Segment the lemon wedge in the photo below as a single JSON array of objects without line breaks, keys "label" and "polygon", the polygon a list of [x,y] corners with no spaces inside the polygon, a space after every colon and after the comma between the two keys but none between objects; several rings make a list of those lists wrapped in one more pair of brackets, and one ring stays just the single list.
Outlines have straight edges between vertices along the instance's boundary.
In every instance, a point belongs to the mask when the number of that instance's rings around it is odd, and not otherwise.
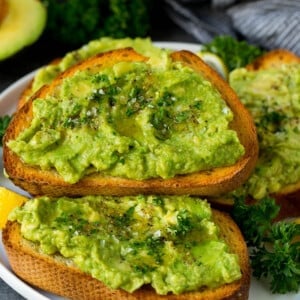
[{"label": "lemon wedge", "polygon": [[0,229],[4,228],[5,224],[6,224],[9,213],[16,207],[21,206],[27,199],[27,198],[16,193],[3,187],[0,187]]},{"label": "lemon wedge", "polygon": [[213,53],[205,51],[201,51],[196,53],[203,61],[209,65],[215,70],[226,80],[228,79],[228,74],[229,74],[227,66],[225,64],[221,58],[217,55]]}]

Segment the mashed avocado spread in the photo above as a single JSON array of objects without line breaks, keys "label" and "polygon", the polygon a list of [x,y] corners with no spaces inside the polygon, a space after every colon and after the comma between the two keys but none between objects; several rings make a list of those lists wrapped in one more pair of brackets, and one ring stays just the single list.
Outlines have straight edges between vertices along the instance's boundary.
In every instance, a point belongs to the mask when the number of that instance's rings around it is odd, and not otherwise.
[{"label": "mashed avocado spread", "polygon": [[230,84],[236,92],[243,103],[250,111],[254,119],[258,134],[260,153],[258,162],[253,174],[243,187],[242,193],[249,194],[256,199],[260,199],[266,196],[270,193],[274,193],[278,191],[283,187],[287,185],[299,182],[300,178],[300,72],[300,64],[293,64],[265,70],[255,71],[248,71],[245,69],[237,69],[230,74]]},{"label": "mashed avocado spread", "polygon": [[104,175],[141,180],[151,178],[171,178],[178,174],[185,174],[234,164],[244,154],[244,148],[240,143],[235,131],[228,128],[233,115],[218,91],[206,80],[201,75],[177,62],[172,62],[167,53],[162,53],[159,59],[151,59],[146,62],[120,62],[97,71],[90,69],[78,71],[70,77],[66,77],[53,93],[45,98],[33,100],[33,119],[30,126],[19,135],[16,140],[10,140],[7,145],[27,164],[38,166],[43,170],[56,169],[66,182],[75,183],[87,174],[98,172]]},{"label": "mashed avocado spread", "polygon": [[206,201],[185,196],[154,196],[116,197],[88,196],[76,199],[65,198],[51,199],[46,196],[30,200],[22,207],[15,209],[10,215],[10,220],[17,220],[21,225],[21,233],[24,238],[38,244],[42,252],[51,255],[60,254],[70,260],[81,270],[88,273],[113,289],[121,288],[127,291],[132,292],[145,284],[151,284],[158,294],[177,293],[196,290],[202,287],[215,287],[232,282],[240,278],[241,274],[237,255],[230,253],[229,248],[219,236],[219,229],[213,221],[211,208]]}]

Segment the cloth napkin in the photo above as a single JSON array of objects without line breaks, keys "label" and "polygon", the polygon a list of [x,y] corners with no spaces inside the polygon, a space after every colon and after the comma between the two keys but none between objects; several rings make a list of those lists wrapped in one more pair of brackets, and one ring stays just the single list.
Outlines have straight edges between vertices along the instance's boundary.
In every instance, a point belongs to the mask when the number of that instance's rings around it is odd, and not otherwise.
[{"label": "cloth napkin", "polygon": [[299,55],[300,55],[300,0],[271,0],[249,1],[225,0],[165,0],[166,12],[173,21],[188,33],[193,35],[200,43],[208,43],[217,35],[230,35],[239,39],[245,39],[250,43],[261,47],[267,50],[277,48],[284,48],[290,50]]}]

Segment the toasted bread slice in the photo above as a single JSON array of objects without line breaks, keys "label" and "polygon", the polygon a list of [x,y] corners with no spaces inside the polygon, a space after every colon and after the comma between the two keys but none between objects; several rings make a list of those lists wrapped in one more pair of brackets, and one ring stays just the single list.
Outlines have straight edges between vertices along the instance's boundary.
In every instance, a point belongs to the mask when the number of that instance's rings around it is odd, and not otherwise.
[{"label": "toasted bread slice", "polygon": [[101,282],[82,272],[60,256],[48,256],[39,252],[35,245],[22,238],[20,232],[20,225],[16,222],[8,222],[2,234],[3,241],[9,261],[14,272],[22,279],[32,285],[47,291],[66,297],[73,299],[92,299],[90,300],[103,299],[143,300],[166,299],[214,300],[221,299],[248,299],[249,288],[250,284],[250,271],[248,254],[246,245],[239,229],[232,219],[227,214],[213,210],[213,217],[214,221],[220,228],[222,237],[229,246],[232,252],[238,254],[242,277],[238,281],[213,289],[204,288],[199,291],[175,295],[159,296],[150,286],[146,286],[132,293],[128,293],[122,290],[112,290],[107,287]]},{"label": "toasted bread slice", "polygon": [[255,127],[249,113],[241,103],[234,92],[220,76],[197,56],[187,51],[174,52],[170,55],[174,61],[178,61],[192,68],[206,77],[220,92],[226,102],[233,112],[234,118],[230,125],[237,133],[241,143],[245,149],[245,155],[234,165],[196,173],[178,176],[170,179],[161,179],[135,180],[104,176],[95,173],[84,177],[78,182],[74,184],[67,183],[54,171],[45,171],[25,164],[5,145],[8,141],[17,137],[22,130],[29,126],[32,118],[32,104],[35,98],[41,98],[52,93],[59,86],[61,79],[73,75],[78,69],[83,70],[87,68],[101,68],[122,61],[147,61],[146,57],[138,54],[129,48],[98,54],[70,68],[55,79],[50,85],[42,87],[14,116],[5,134],[3,153],[5,169],[10,179],[16,184],[33,195],[39,195],[43,194],[55,196],[66,195],[70,196],[81,195],[95,194],[110,195],[126,195],[158,193],[165,194],[217,195],[234,189],[247,179],[255,165],[258,153],[258,146]]},{"label": "toasted bread slice", "polygon": [[[281,207],[280,213],[278,218],[280,219],[288,217],[295,217],[300,215],[300,204],[299,200],[300,194],[300,181],[295,183],[287,185],[282,188],[277,192],[271,196],[275,197],[276,201]],[[287,64],[300,63],[300,57],[289,51],[284,49],[275,49],[277,50],[270,51],[256,60],[251,64],[247,66],[247,69],[252,70],[259,70],[266,69],[282,65],[283,64]]]},{"label": "toasted bread slice", "polygon": [[[274,194],[270,195],[275,198],[277,203],[281,207],[278,219],[283,219],[289,217],[296,217],[300,215],[300,203],[299,199],[300,195],[300,181],[295,183],[287,185],[282,188]],[[289,51],[284,49],[277,49],[268,52],[263,55],[254,61],[250,64],[246,66],[247,69],[253,71],[266,69],[279,66],[283,64],[289,64],[300,63],[300,57]],[[230,210],[230,208],[233,204],[233,199],[222,196],[223,197],[217,197],[210,200],[219,208]],[[253,201],[253,199],[248,199],[251,204]]]}]

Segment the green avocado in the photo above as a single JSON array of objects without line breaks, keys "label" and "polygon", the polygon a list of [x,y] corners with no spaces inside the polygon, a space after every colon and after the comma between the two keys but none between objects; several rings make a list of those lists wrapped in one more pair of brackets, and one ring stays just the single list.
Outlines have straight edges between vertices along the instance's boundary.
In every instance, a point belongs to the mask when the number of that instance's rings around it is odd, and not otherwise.
[{"label": "green avocado", "polygon": [[0,61],[5,59],[13,55],[25,47],[36,41],[43,31],[46,23],[46,9],[40,1],[32,0],[2,0],[1,4],[0,29]]}]

